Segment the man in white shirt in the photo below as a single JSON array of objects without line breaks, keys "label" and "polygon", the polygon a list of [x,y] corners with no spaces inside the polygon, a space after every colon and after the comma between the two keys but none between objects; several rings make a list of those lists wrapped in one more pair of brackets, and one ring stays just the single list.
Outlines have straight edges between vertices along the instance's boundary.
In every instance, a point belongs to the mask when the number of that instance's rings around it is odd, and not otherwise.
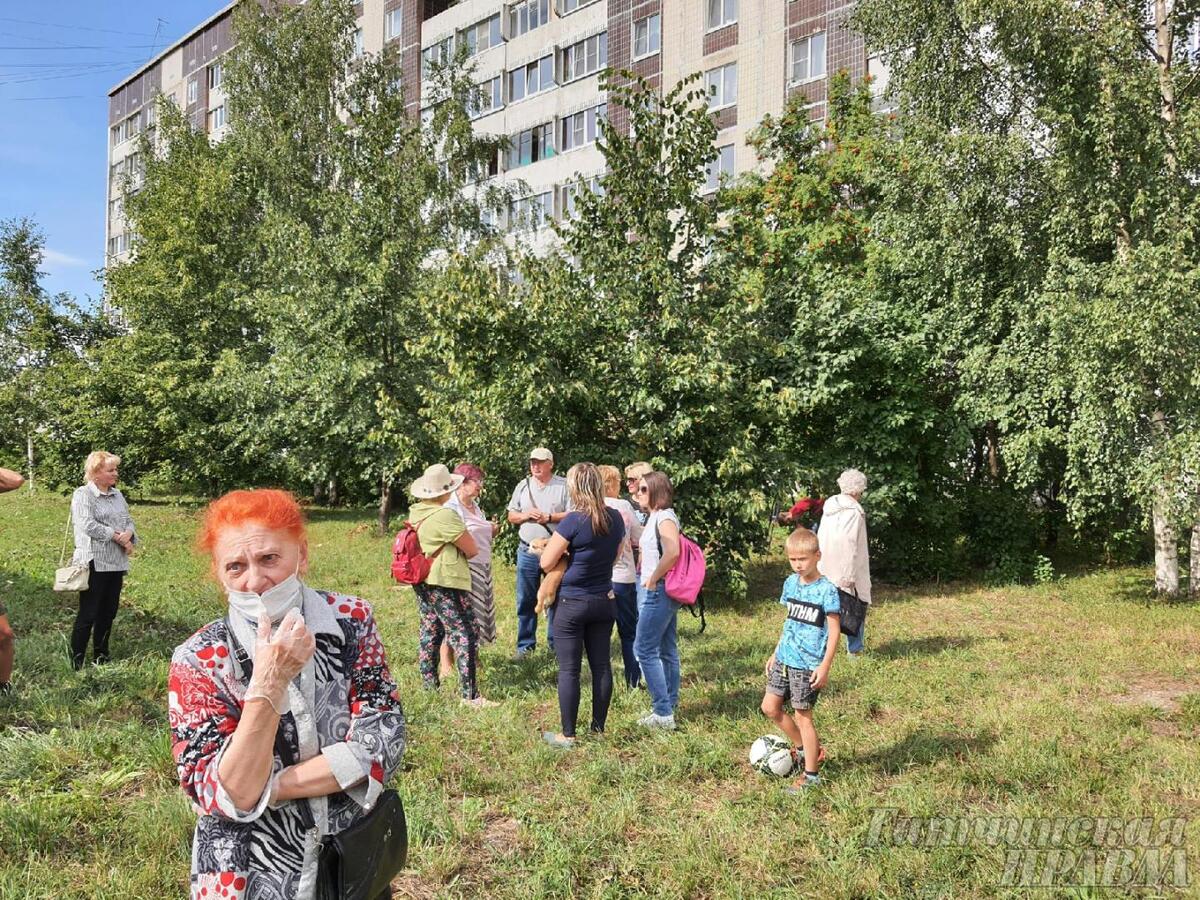
[{"label": "man in white shirt", "polygon": [[[569,508],[566,480],[554,473],[554,456],[548,448],[538,447],[531,451],[529,457],[529,475],[516,484],[508,508],[507,518],[510,523],[519,527],[519,543],[516,566],[516,602],[518,626],[516,655],[519,659],[535,649],[537,628],[536,602],[542,574],[538,555],[530,552],[531,541],[551,536]],[[554,648],[553,635],[554,607],[547,609],[547,642],[552,653]]]}]

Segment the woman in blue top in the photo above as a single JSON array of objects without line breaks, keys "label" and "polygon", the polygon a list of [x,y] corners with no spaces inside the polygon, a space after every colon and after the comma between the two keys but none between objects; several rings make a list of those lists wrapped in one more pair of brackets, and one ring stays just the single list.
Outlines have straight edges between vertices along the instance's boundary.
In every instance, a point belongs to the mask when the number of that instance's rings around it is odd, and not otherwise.
[{"label": "woman in blue top", "polygon": [[559,663],[558,694],[562,727],[561,733],[544,732],[543,738],[554,747],[573,747],[579,705],[582,654],[586,650],[592,681],[592,732],[603,732],[612,693],[610,645],[617,607],[611,589],[612,569],[626,531],[619,513],[605,505],[603,480],[596,465],[581,462],[570,468],[565,481],[573,510],[562,519],[541,556],[541,568],[548,573],[569,551],[569,562],[561,583],[554,624],[555,652]]}]

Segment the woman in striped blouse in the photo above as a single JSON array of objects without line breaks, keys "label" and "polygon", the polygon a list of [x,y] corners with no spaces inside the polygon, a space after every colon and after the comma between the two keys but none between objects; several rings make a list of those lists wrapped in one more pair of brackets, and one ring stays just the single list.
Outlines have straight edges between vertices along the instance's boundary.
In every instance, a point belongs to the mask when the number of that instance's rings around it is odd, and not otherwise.
[{"label": "woman in striped blouse", "polygon": [[137,542],[135,527],[124,497],[116,487],[120,457],[103,451],[93,451],[87,458],[84,466],[86,483],[74,491],[71,506],[75,541],[74,564],[89,566],[89,587],[79,595],[79,610],[71,636],[72,664],[77,671],[83,666],[88,643],[92,640],[94,661],[101,665],[109,660],[109,636],[118,608],[124,577],[129,568],[129,555]]}]

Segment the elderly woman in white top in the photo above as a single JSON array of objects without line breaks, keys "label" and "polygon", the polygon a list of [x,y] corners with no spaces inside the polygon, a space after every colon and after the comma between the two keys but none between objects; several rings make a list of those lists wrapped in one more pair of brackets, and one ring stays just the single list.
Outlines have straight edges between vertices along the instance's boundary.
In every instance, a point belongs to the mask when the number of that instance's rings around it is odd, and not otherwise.
[{"label": "elderly woman in white top", "polygon": [[[842,590],[855,593],[867,604],[871,604],[871,583],[867,532],[864,512],[860,500],[867,487],[867,477],[858,469],[847,469],[839,476],[838,485],[841,492],[825,501],[818,533],[821,557],[818,570]],[[865,622],[857,637],[847,636],[849,654],[854,658],[864,650]]]},{"label": "elderly woman in white top", "polygon": [[124,497],[115,486],[119,476],[120,456],[102,451],[93,451],[85,461],[85,484],[74,491],[71,504],[75,547],[73,564],[89,566],[88,588],[79,594],[79,611],[74,624],[71,639],[72,665],[77,670],[83,667],[89,638],[93,644],[94,663],[102,664],[110,660],[109,638],[118,607],[125,574],[129,568],[129,555],[137,542],[135,527]]}]

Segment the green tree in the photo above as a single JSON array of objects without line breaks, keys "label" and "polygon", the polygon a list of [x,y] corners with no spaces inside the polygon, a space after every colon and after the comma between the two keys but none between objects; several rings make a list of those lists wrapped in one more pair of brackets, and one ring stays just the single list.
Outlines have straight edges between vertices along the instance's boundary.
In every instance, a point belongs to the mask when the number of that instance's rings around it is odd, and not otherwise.
[{"label": "green tree", "polygon": [[761,335],[762,306],[714,281],[709,254],[718,231],[723,199],[702,194],[716,130],[692,78],[663,95],[634,78],[627,84],[607,83],[609,103],[629,110],[630,134],[604,129],[606,169],[599,194],[580,186],[576,218],[559,223],[560,245],[541,256],[526,256],[512,279],[485,254],[462,254],[448,270],[420,349],[434,372],[425,407],[440,442],[474,458],[503,480],[518,478],[527,447],[543,443],[558,450],[565,463],[585,459],[618,464],[646,458],[673,478],[684,523],[706,544],[722,575],[739,577],[741,561],[766,538],[772,474],[777,468],[771,435],[776,417],[770,334]]},{"label": "green tree", "polygon": [[139,241],[134,259],[110,276],[112,300],[126,314],[132,330],[113,365],[135,358],[135,347],[164,367],[150,377],[170,377],[182,393],[160,392],[144,417],[147,439],[164,447],[162,456],[203,475],[206,488],[271,479],[317,486],[333,481],[351,495],[374,494],[380,502],[380,528],[386,527],[394,477],[420,467],[434,451],[420,414],[416,384],[423,378],[406,348],[438,256],[471,238],[480,230],[479,200],[465,189],[497,145],[474,135],[466,110],[474,87],[461,64],[448,65],[432,87],[443,96],[427,126],[406,117],[397,50],[389,47],[380,56],[354,56],[352,10],[336,0],[316,0],[302,6],[244,4],[235,12],[235,45],[226,64],[225,87],[231,112],[229,131],[219,145],[190,130],[177,112],[162,110],[164,153],[147,164],[145,184],[127,205]]},{"label": "green tree", "polygon": [[1153,526],[1157,589],[1169,595],[1178,592],[1177,540],[1179,528],[1195,522],[1195,452],[1197,342],[1195,297],[1197,189],[1196,62],[1185,53],[1186,37],[1200,17],[1194,4],[1054,0],[1021,8],[998,0],[935,3],[862,1],[855,22],[892,63],[892,83],[912,134],[943,142],[954,136],[975,135],[981,141],[1011,140],[1038,175],[1029,194],[1003,193],[1012,218],[1038,213],[1045,236],[1025,256],[1036,280],[1021,290],[1036,297],[1039,316],[1024,328],[1025,352],[1013,341],[1010,366],[1044,374],[1040,401],[1034,390],[1024,392],[1030,444],[1058,433],[1064,461],[1063,495],[1075,523],[1110,520],[1131,502],[1145,511]]},{"label": "green tree", "polygon": [[73,476],[80,460],[70,455],[79,445],[63,427],[63,420],[77,401],[77,384],[85,377],[81,357],[86,348],[106,333],[103,320],[83,310],[66,294],[50,296],[41,285],[45,238],[32,220],[0,220],[0,440],[5,456],[25,456],[29,489],[33,490],[37,471],[52,483]]}]

